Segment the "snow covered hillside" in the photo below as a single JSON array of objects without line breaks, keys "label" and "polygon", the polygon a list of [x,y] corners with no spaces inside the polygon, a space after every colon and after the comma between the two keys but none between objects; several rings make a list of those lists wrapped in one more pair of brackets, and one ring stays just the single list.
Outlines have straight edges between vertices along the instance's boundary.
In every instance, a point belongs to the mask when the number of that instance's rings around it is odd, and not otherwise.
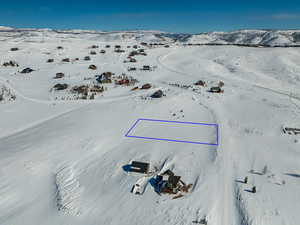
[{"label": "snow covered hillside", "polygon": [[[118,225],[148,225],[152,224],[177,225],[199,224],[218,225],[296,225],[300,223],[300,197],[299,193],[300,179],[300,48],[259,48],[231,46],[187,46],[175,41],[173,35],[150,31],[116,32],[34,30],[21,30],[0,28],[0,157],[0,224],[7,225],[93,225],[97,224]],[[145,173],[132,172],[133,161],[143,162],[150,166]],[[202,35],[180,36],[188,42],[203,40]],[[231,42],[238,43],[244,38],[238,37]],[[294,43],[291,32],[286,39]],[[187,143],[183,141],[201,142],[206,144]],[[210,33],[209,41],[217,40]],[[214,129],[211,124],[217,124],[218,129]],[[138,123],[140,118],[149,119]],[[261,43],[260,36],[255,38]],[[255,44],[254,37],[250,42]]]},{"label": "snow covered hillside", "polygon": [[300,45],[300,30],[240,30],[229,32],[211,32],[195,34],[186,34],[170,33],[158,31],[117,31],[111,32],[105,31],[83,30],[64,30],[42,29],[18,29],[0,26],[0,40],[8,40],[32,42],[48,42],[57,38],[70,40],[71,39],[77,39],[101,41],[120,42],[128,42],[133,41],[153,43],[172,43],[176,40],[178,43],[195,44],[235,44],[250,45],[273,46],[291,46]]},{"label": "snow covered hillside", "polygon": [[202,33],[195,35],[190,36],[187,41],[189,43],[197,43],[204,44],[208,43],[229,44],[245,44],[252,45],[275,46],[287,46],[300,45],[300,30],[238,30],[240,31],[226,32],[218,32]]}]

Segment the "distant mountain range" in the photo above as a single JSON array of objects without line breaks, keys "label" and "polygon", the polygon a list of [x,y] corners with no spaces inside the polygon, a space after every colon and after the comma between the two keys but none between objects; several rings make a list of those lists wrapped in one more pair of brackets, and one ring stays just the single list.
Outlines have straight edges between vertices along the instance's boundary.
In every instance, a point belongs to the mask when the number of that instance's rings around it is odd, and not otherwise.
[{"label": "distant mountain range", "polygon": [[156,42],[172,43],[176,42],[186,44],[227,44],[250,45],[273,46],[291,46],[300,45],[300,30],[240,30],[229,32],[208,32],[196,34],[189,34],[171,33],[159,31],[136,30],[128,31],[106,31],[84,30],[66,30],[44,29],[31,29],[13,28],[0,26],[0,40],[4,41],[5,40],[20,41],[22,40],[32,42],[42,42],[53,38],[58,39],[73,38],[114,42],[136,42],[158,43]]}]

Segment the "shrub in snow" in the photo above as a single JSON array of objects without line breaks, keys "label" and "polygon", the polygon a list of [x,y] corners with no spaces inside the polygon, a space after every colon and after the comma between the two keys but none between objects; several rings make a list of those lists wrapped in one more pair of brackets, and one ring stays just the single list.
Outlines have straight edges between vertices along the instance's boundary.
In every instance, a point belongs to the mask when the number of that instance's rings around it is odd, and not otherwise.
[{"label": "shrub in snow", "polygon": [[268,167],[265,165],[263,169],[262,174],[265,175],[268,171]]},{"label": "shrub in snow", "polygon": [[17,98],[16,97],[11,91],[11,90],[4,86],[0,86],[0,102],[4,103],[3,102],[13,101]]}]

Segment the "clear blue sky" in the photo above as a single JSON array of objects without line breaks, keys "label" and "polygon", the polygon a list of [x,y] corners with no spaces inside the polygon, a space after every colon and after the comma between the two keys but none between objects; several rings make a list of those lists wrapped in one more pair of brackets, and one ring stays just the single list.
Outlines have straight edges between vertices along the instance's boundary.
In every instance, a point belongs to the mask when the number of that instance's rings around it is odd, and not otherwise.
[{"label": "clear blue sky", "polygon": [[113,30],[136,29],[151,29],[175,32],[187,32],[194,33],[208,31],[225,31],[239,29],[250,29],[254,28],[261,29],[265,28],[272,29],[300,29],[300,0],[284,0],[280,1],[260,0],[253,0],[249,1],[241,0],[230,0],[224,1],[214,0],[183,0],[179,1],[175,0],[171,1],[167,0],[133,0],[129,1],[111,0],[82,0],[78,1],[54,0],[49,0],[45,1],[41,0],[9,0],[0,2],[0,25],[5,26],[21,27],[44,28],[71,29],[75,28],[82,29]]}]

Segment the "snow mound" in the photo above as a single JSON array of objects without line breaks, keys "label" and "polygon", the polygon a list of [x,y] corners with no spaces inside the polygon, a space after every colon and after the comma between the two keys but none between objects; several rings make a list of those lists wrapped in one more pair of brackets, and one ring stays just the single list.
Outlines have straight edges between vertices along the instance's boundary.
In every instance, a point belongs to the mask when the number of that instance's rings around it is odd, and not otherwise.
[{"label": "snow mound", "polygon": [[58,210],[62,211],[67,214],[72,215],[80,215],[79,202],[79,198],[82,191],[82,189],[77,179],[75,178],[74,173],[72,167],[63,167],[56,175],[57,197],[57,202]]}]

